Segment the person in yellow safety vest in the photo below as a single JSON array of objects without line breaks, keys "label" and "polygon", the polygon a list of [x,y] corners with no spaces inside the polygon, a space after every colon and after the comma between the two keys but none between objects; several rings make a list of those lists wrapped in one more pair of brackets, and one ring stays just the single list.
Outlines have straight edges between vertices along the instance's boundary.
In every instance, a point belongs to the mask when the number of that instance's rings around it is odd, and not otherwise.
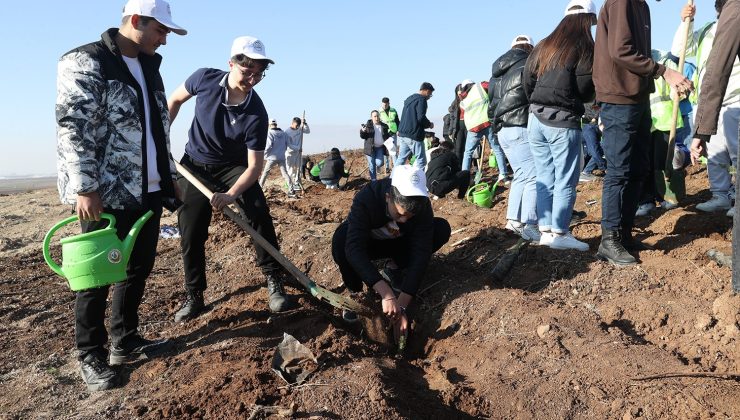
[{"label": "person in yellow safety vest", "polygon": [[397,111],[392,107],[390,106],[388,97],[383,97],[382,100],[379,114],[381,122],[385,123],[388,127],[389,134],[393,138],[394,150],[394,157],[389,153],[385,158],[385,167],[386,175],[390,174],[391,166],[391,160],[395,159],[395,153],[398,149],[397,142],[397,135],[399,119]]},{"label": "person in yellow safety vest", "polygon": [[[727,216],[732,216],[731,206],[735,190],[729,168],[737,166],[738,136],[738,123],[740,119],[740,59],[736,58],[734,62],[720,111],[717,134],[712,136],[707,146],[707,170],[712,198],[706,202],[698,204],[696,209],[704,212],[727,211]],[[714,43],[717,26],[717,21],[708,23],[690,36],[686,46],[686,57],[695,57],[697,68],[694,81],[696,88],[693,98],[698,98],[702,80],[707,70],[707,62]],[[680,52],[683,35],[689,25],[689,31],[693,30],[693,19],[697,7],[687,5],[682,10],[681,14],[682,22],[675,35],[672,49],[672,53]],[[715,7],[718,19],[727,0],[715,0]]]},{"label": "person in yellow safety vest", "polygon": [[471,166],[471,162],[473,153],[479,146],[483,136],[490,137],[490,122],[487,112],[487,108],[489,103],[488,90],[488,82],[476,83],[469,79],[467,79],[461,82],[460,107],[464,113],[464,121],[468,134],[466,138],[465,149],[462,164],[462,170],[469,170]]},{"label": "person in yellow safety vest", "polygon": [[[635,214],[638,217],[647,216],[656,208],[655,201],[661,202],[661,208],[665,210],[674,209],[676,205],[664,200],[658,193],[656,182],[653,176],[654,171],[664,170],[668,144],[672,123],[674,105],[670,85],[662,78],[657,78],[655,82],[655,92],[650,94],[650,106],[652,122],[649,152],[649,160],[650,168],[648,175],[643,184],[638,208]],[[687,147],[677,139],[674,152],[673,169],[678,170],[685,168],[689,162],[689,156]],[[652,55],[653,60],[673,70],[678,70],[677,58],[670,53],[653,49]],[[679,129],[683,127],[683,120],[678,117],[676,128]]]},{"label": "person in yellow safety vest", "polygon": [[465,79],[461,84],[460,107],[464,114],[464,120],[465,126],[468,131],[466,139],[462,163],[462,170],[470,170],[473,152],[479,147],[481,139],[485,136],[488,140],[492,150],[496,156],[499,169],[499,179],[505,178],[506,174],[506,159],[499,145],[491,135],[491,124],[488,114],[488,109],[489,101],[488,90],[489,82],[485,81],[477,83],[469,79]]}]

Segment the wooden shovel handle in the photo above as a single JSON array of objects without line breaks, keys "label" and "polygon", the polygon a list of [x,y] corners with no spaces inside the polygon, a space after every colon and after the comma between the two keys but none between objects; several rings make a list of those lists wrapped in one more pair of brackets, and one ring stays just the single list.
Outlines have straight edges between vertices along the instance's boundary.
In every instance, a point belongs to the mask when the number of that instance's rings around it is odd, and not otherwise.
[{"label": "wooden shovel handle", "polygon": [[[250,236],[258,244],[263,248],[300,282],[303,286],[310,290],[312,287],[316,287],[316,284],[291,262],[277,249],[248,224],[239,224]],[[210,200],[214,193],[186,168],[175,160],[177,171],[181,174],[194,186],[206,196]],[[241,217],[234,210],[229,207],[224,207],[223,212],[232,218],[237,217]]]}]

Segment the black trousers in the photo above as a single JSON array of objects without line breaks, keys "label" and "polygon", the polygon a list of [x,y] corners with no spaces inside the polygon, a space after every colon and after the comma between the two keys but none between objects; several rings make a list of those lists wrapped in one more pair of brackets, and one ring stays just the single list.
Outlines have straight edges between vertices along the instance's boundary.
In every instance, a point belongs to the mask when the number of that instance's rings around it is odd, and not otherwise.
[{"label": "black trousers", "polygon": [[441,199],[447,194],[451,192],[455,189],[458,189],[458,198],[464,198],[470,183],[470,171],[464,170],[456,173],[452,179],[436,180],[431,181],[431,185],[430,192]]},{"label": "black trousers", "polygon": [[[185,286],[188,291],[202,291],[206,289],[206,267],[205,244],[212,215],[212,208],[207,197],[180,175],[178,182],[183,195],[184,204],[180,208],[178,215],[185,279]],[[278,250],[279,246],[266,199],[260,185],[256,182],[235,201],[240,213],[257,232]],[[229,164],[219,165],[206,165],[194,161],[186,154],[180,162],[184,166],[213,192],[226,192],[246,170],[245,166]],[[265,249],[253,242],[258,264],[265,275],[280,270],[280,265]]]},{"label": "black trousers", "polygon": [[[332,255],[335,262],[338,266],[345,286],[352,292],[359,292],[363,290],[363,282],[359,274],[353,269],[346,256],[345,249],[348,224],[343,222],[336,230],[332,239]],[[369,239],[368,252],[371,260],[390,258],[401,268],[405,268],[408,264],[411,250],[413,246],[408,237],[401,237],[396,239],[386,240]],[[434,217],[433,253],[440,249],[444,244],[448,242],[451,235],[451,228],[448,222],[442,218]]]},{"label": "black trousers", "polygon": [[[153,268],[159,234],[159,223],[162,212],[161,192],[146,194],[144,209],[134,211],[105,209],[105,212],[112,214],[116,219],[117,237],[123,240],[136,221],[149,209],[155,213],[143,226],[136,240],[128,263],[126,281],[114,284],[111,306],[110,334],[114,345],[125,345],[126,340],[137,333],[139,322],[138,309],[143,297],[146,279]],[[110,285],[76,292],[75,307],[75,325],[76,345],[80,359],[94,352],[103,356],[107,354],[105,347],[109,338],[104,324],[106,305]],[[108,225],[107,219],[96,222],[82,222],[82,233],[101,229]]]},{"label": "black trousers", "polygon": [[617,230],[629,231],[633,228],[635,215],[638,205],[642,185],[648,177],[650,164],[649,157],[651,118],[649,102],[645,101],[639,104],[625,105],[602,103],[600,118],[604,124],[602,146],[604,151],[608,169],[603,181],[602,198],[602,228],[612,231]]},{"label": "black trousers", "polygon": [[454,140],[454,153],[457,155],[460,167],[454,169],[458,171],[462,169],[462,162],[464,157],[466,141],[467,137],[467,130],[465,124],[463,120],[458,120],[457,123],[458,125],[455,139]]},{"label": "black trousers", "polygon": [[642,189],[639,202],[640,204],[653,203],[656,201],[662,201],[664,197],[658,194],[656,182],[654,175],[654,171],[664,169],[668,148],[669,132],[655,130],[651,133],[650,144],[648,151],[648,157],[650,165],[648,172],[642,185]]}]

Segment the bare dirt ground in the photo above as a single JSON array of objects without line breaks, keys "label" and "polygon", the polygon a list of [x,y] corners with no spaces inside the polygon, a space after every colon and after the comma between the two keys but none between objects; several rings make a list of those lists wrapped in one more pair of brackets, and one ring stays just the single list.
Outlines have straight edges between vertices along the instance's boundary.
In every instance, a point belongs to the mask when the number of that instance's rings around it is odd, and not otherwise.
[{"label": "bare dirt ground", "polygon": [[[141,310],[141,329],[146,337],[171,337],[176,347],[164,357],[123,367],[124,388],[89,394],[80,380],[73,350],[73,293],[44,263],[39,247],[46,231],[71,211],[59,204],[54,189],[0,196],[0,419],[48,418],[263,418],[258,406],[294,407],[294,418],[394,419],[399,418],[670,418],[725,419],[740,418],[740,382],[737,378],[681,377],[639,381],[638,377],[676,373],[737,373],[740,369],[740,296],[731,295],[729,270],[706,257],[708,248],[730,253],[731,220],[723,214],[697,214],[694,205],[709,198],[705,168],[691,168],[687,182],[689,195],[683,207],[638,220],[638,237],[656,248],[640,253],[641,265],[619,269],[594,258],[600,237],[601,183],[580,184],[576,207],[589,215],[573,227],[574,235],[589,242],[591,252],[559,251],[531,246],[521,255],[509,276],[499,284],[489,275],[503,251],[517,240],[504,230],[507,190],[497,193],[493,209],[483,209],[450,196],[433,202],[436,215],[447,218],[454,229],[451,240],[434,256],[412,314],[416,321],[405,357],[397,358],[343,326],[336,311],[297,289],[289,289],[301,307],[280,315],[271,315],[266,306],[266,290],[255,264],[250,238],[219,214],[214,219],[208,244],[209,312],[187,324],[175,324],[172,317],[184,296],[178,239],[160,239],[156,263]],[[332,191],[311,183],[302,199],[288,199],[276,184],[266,188],[284,254],[319,284],[345,294],[330,252],[331,234],[347,214],[352,198],[368,179],[354,177],[345,191]],[[287,387],[270,369],[273,351],[286,331],[311,349],[318,359],[318,368],[302,386]],[[349,158],[355,175],[365,169],[364,156],[352,151]],[[176,218],[170,214],[161,223],[175,224]]]}]

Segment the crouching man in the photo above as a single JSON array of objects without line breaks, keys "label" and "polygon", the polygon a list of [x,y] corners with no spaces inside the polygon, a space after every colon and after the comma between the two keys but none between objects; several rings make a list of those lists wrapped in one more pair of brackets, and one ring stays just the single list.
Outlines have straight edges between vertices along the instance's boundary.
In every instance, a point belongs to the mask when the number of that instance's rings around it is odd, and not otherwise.
[{"label": "crouching man", "polygon": [[[433,253],[442,247],[450,239],[451,227],[445,219],[434,217],[427,190],[424,170],[408,165],[397,165],[389,178],[367,184],[354,198],[347,220],[338,227],[332,239],[332,255],[339,268],[345,286],[352,292],[362,292],[363,282],[381,296],[383,313],[393,321],[396,337],[406,334],[409,324],[406,309],[411,303],[424,278],[424,274]],[[372,261],[379,259],[391,259],[380,274]],[[343,318],[350,322],[357,320],[357,315],[349,311],[344,311]]]}]

